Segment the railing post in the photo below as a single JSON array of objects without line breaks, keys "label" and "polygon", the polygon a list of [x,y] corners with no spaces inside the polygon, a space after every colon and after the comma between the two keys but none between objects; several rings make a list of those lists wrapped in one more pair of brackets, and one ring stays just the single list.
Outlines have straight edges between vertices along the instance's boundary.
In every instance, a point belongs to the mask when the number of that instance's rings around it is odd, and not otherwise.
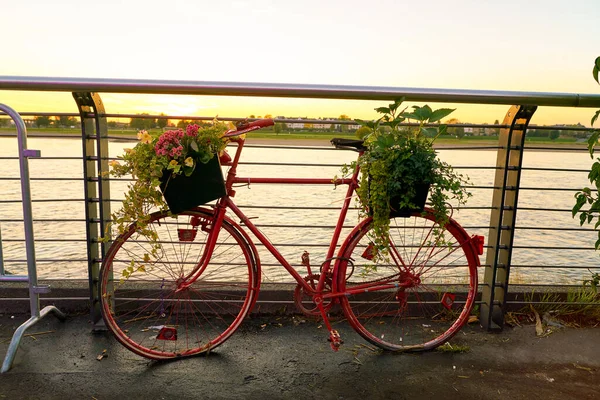
[{"label": "railing post", "polygon": [[485,272],[482,288],[482,300],[480,310],[480,320],[483,327],[489,330],[503,330],[506,297],[508,290],[509,276],[517,208],[525,134],[528,124],[538,106],[511,106],[504,119],[503,124],[511,128],[503,128],[500,133],[492,205]]},{"label": "railing post", "polygon": [[99,94],[88,92],[74,92],[73,95],[79,109],[82,128],[83,162],[85,181],[84,185],[87,247],[89,287],[90,291],[91,313],[94,330],[101,330],[105,329],[102,321],[98,288],[99,272],[102,260],[108,248],[107,243],[101,242],[100,238],[107,234],[107,225],[110,220],[110,190],[108,177],[104,177],[103,173],[108,171],[108,133],[104,107]]}]

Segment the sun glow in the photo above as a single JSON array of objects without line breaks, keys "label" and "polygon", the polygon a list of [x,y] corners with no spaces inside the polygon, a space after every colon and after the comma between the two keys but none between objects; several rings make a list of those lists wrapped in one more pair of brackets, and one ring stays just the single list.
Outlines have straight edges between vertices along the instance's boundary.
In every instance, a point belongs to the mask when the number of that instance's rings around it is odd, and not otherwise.
[{"label": "sun glow", "polygon": [[[90,19],[90,6],[74,0],[64,0],[59,7],[41,0],[23,2],[9,2],[2,7],[3,15],[27,15],[27,29],[23,29],[21,18],[5,18],[0,25],[0,36],[12,39],[3,44],[0,67],[0,75],[206,81],[288,83],[578,93],[599,93],[598,87],[591,77],[591,70],[598,48],[594,40],[600,36],[600,25],[596,21],[600,5],[597,0],[549,1],[542,6],[538,1],[519,1],[489,2],[430,0],[427,16],[420,7],[403,2],[384,1],[366,2],[356,0],[338,1],[306,0],[301,7],[292,2],[265,0],[222,2],[170,2],[167,13],[178,18],[164,18],[155,24],[157,12],[165,12],[165,3],[158,0],[132,0],[125,3],[107,0],[101,9],[94,9],[94,19]],[[266,114],[289,117],[330,118],[345,114],[353,118],[369,118],[377,116],[373,110],[386,102],[164,95],[129,95],[101,93],[108,113],[241,117]],[[76,112],[71,93],[12,92],[0,90],[0,101],[22,112]],[[541,108],[535,113],[539,123],[551,124],[589,123],[593,109]],[[489,123],[503,119],[508,107],[457,105],[454,117],[462,122]],[[86,51],[55,51],[60,44]],[[96,21],[102,21],[102,29],[94,29]]]}]

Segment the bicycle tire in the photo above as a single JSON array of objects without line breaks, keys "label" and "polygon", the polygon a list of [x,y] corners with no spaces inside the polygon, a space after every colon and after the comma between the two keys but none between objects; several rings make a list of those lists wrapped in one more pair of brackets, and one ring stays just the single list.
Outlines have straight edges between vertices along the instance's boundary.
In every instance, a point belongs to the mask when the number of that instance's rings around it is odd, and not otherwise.
[{"label": "bicycle tire", "polygon": [[[342,261],[339,265],[337,274],[339,290],[346,293],[340,300],[343,311],[351,326],[368,341],[383,349],[393,351],[421,351],[434,349],[454,336],[468,320],[477,294],[477,270],[479,259],[470,238],[461,226],[452,219],[442,229],[436,221],[431,210],[425,209],[424,213],[415,213],[408,217],[390,218],[390,239],[388,248],[391,255],[384,261],[372,257],[372,243],[369,236],[373,221],[369,218],[352,232],[340,252]],[[439,230],[440,236],[434,236],[434,230]]]},{"label": "bicycle tire", "polygon": [[210,262],[199,278],[186,289],[181,290],[181,283],[191,276],[191,272],[198,264],[214,219],[213,211],[196,209],[173,216],[166,212],[153,213],[147,226],[157,235],[157,251],[153,255],[150,242],[137,231],[134,224],[113,242],[103,263],[100,273],[100,291],[102,315],[107,326],[121,344],[138,355],[151,359],[160,360],[191,356],[209,352],[227,340],[239,326],[254,304],[260,287],[260,272],[255,254],[242,233],[226,218],[223,222]]}]

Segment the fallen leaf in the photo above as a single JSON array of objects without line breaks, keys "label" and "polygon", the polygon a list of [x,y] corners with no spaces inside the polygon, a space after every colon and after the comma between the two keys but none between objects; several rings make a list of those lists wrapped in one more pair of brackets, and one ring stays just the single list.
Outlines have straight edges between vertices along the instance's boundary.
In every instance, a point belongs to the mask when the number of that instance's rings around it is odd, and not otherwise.
[{"label": "fallen leaf", "polygon": [[98,355],[97,358],[98,361],[101,361],[103,358],[108,357],[107,351],[108,350],[104,349],[101,354]]},{"label": "fallen leaf", "polygon": [[540,317],[538,313],[533,306],[533,305],[530,304],[530,307],[535,316],[536,324],[536,328],[535,326],[537,336],[542,336],[544,335],[544,331]]},{"label": "fallen leaf", "polygon": [[573,363],[573,366],[578,369],[584,370],[589,372],[592,373],[593,369],[591,368],[582,366],[576,363]]}]

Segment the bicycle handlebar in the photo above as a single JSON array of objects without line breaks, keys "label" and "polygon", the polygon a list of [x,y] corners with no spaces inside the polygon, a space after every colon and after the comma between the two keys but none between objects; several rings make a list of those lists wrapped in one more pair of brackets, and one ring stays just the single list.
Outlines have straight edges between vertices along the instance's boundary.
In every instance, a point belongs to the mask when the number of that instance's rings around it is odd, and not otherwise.
[{"label": "bicycle handlebar", "polygon": [[231,137],[238,136],[251,131],[274,125],[273,119],[269,118],[267,119],[262,119],[249,122],[247,120],[241,121],[236,125],[236,129],[229,130],[223,135],[226,137]]}]

